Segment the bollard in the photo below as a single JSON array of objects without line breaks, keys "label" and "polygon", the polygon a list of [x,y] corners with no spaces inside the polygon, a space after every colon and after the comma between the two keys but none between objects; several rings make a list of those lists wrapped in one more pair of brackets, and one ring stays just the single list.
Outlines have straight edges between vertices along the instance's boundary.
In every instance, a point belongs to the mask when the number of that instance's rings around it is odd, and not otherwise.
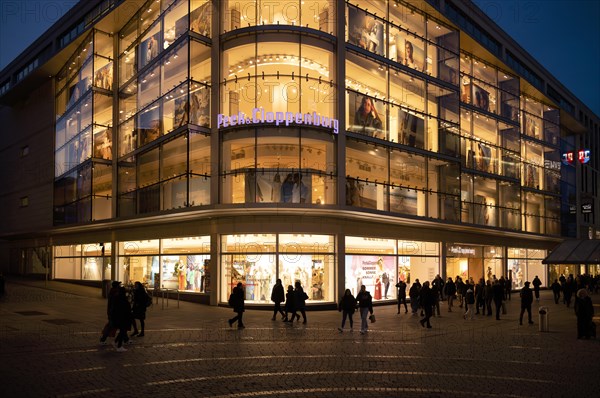
[{"label": "bollard", "polygon": [[548,332],[549,330],[548,315],[548,307],[539,307],[539,331],[542,332]]}]

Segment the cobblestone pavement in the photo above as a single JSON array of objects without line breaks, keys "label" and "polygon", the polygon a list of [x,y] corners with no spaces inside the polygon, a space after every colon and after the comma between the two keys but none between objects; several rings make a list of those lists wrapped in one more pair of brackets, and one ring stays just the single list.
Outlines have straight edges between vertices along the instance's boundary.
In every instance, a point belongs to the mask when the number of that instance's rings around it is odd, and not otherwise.
[{"label": "cobblestone pavement", "polygon": [[[6,295],[0,301],[0,389],[2,397],[332,397],[564,397],[597,396],[600,389],[600,340],[576,340],[573,310],[553,303],[549,292],[542,292],[541,303],[534,303],[534,325],[518,326],[518,296],[508,303],[508,314],[501,320],[479,315],[472,321],[464,321],[459,307],[449,314],[445,305],[441,306],[441,317],[432,318],[433,329],[422,329],[415,317],[404,313],[397,315],[395,306],[375,307],[377,319],[365,336],[358,333],[359,319],[355,313],[355,332],[338,333],[340,314],[336,311],[308,311],[308,324],[291,325],[271,320],[271,312],[252,310],[245,313],[246,330],[229,329],[227,320],[232,314],[231,309],[170,301],[168,307],[158,303],[148,310],[146,336],[132,339],[127,352],[117,353],[112,346],[98,345],[99,331],[105,322],[106,302],[99,297],[99,290],[60,283],[19,280],[8,282]],[[539,305],[549,306],[550,332],[539,332],[537,309]],[[600,295],[591,298],[600,304]]]}]

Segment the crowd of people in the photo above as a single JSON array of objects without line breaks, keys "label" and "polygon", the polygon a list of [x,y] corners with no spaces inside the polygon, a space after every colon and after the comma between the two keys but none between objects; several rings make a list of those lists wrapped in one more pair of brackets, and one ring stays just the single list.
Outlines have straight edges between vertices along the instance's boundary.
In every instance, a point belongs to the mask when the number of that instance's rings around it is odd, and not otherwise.
[{"label": "crowd of people", "polygon": [[[133,327],[134,331],[131,336],[144,337],[146,310],[152,303],[152,298],[147,292],[144,286],[139,282],[135,282],[130,292],[118,281],[113,281],[107,296],[107,313],[108,321],[103,329],[100,340],[101,344],[107,344],[108,337],[115,337],[113,344],[117,352],[124,352],[128,350],[123,346],[131,341],[128,333]],[[136,320],[140,322],[140,328],[138,329]]]},{"label": "crowd of people", "polygon": [[[447,312],[461,311],[463,319],[470,321],[474,319],[475,315],[494,316],[499,321],[501,315],[506,313],[505,300],[511,300],[512,281],[503,277],[497,278],[493,276],[486,281],[481,277],[476,284],[472,277],[464,280],[461,276],[449,277],[445,282],[438,274],[431,282],[415,280],[406,292],[408,285],[403,281],[399,281],[396,285],[398,300],[397,305],[398,315],[404,307],[404,313],[408,314],[407,296],[409,297],[412,316],[416,317],[420,314],[419,324],[423,327],[432,328],[431,317],[441,316],[440,303],[447,303]],[[128,332],[134,327],[131,336],[144,337],[146,310],[152,303],[152,299],[140,282],[135,282],[130,294],[120,282],[114,281],[108,294],[107,311],[108,321],[102,332],[101,343],[105,345],[109,336],[116,337],[113,344],[118,352],[127,351],[124,345],[131,341]],[[558,306],[562,293],[562,303],[569,307],[575,294],[574,307],[577,322],[577,339],[595,337],[594,310],[589,293],[598,293],[598,277],[583,275],[575,277],[571,274],[567,277],[563,276],[555,280],[549,287],[554,296],[554,301]],[[274,304],[272,320],[275,321],[279,314],[283,322],[291,324],[298,322],[307,323],[306,304],[308,297],[300,282],[296,281],[294,286],[289,285],[286,292],[281,280],[278,278],[272,290],[271,300]],[[351,332],[353,329],[353,316],[357,309],[360,316],[360,334],[367,334],[370,322],[375,322],[372,296],[363,284],[355,298],[350,289],[346,289],[337,306],[342,315],[341,326],[337,329],[342,334],[348,320]],[[532,304],[534,300],[539,301],[539,294],[542,283],[537,275],[532,282],[526,281],[523,288],[519,291],[520,304],[519,324],[523,325],[523,317],[527,312],[527,321],[530,325],[534,323],[532,317]],[[236,315],[228,321],[230,328],[237,322],[237,328],[244,329],[243,316],[245,309],[245,292],[242,282],[238,282],[232,291],[228,303]],[[137,320],[141,326],[138,330]]]}]

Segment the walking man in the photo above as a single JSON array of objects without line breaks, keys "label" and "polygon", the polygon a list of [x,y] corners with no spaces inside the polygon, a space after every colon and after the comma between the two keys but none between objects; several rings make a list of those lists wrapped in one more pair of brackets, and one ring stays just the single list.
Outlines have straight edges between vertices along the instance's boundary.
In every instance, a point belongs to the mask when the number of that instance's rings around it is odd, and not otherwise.
[{"label": "walking man", "polygon": [[530,288],[529,289],[530,282],[526,281],[523,288],[522,288],[520,293],[521,301],[521,309],[519,321],[519,324],[522,325],[522,321],[525,310],[528,314],[528,323],[533,325],[531,307],[533,300],[533,294]]},{"label": "walking man", "polygon": [[538,277],[537,274],[532,282],[534,289],[535,297],[536,301],[539,301],[539,297],[540,287],[542,283]]},{"label": "walking man", "polygon": [[285,318],[285,314],[281,308],[281,303],[285,301],[285,294],[281,279],[277,279],[272,291],[271,297],[271,301],[274,302],[274,310],[272,320],[275,321],[277,313],[281,314],[283,319]]},{"label": "walking man", "polygon": [[398,311],[397,314],[400,314],[400,309],[402,304],[404,305],[405,313],[405,314],[408,313],[407,305],[406,300],[406,291],[407,285],[404,281],[400,280],[395,286],[397,289],[397,295],[398,301],[397,306]]},{"label": "walking man", "polygon": [[238,329],[246,328],[245,327],[242,319],[245,308],[244,302],[245,300],[245,295],[243,287],[242,282],[238,282],[237,286],[233,290],[231,295],[229,305],[233,306],[233,310],[237,315],[233,318],[228,320],[230,328],[237,320],[237,325]]}]

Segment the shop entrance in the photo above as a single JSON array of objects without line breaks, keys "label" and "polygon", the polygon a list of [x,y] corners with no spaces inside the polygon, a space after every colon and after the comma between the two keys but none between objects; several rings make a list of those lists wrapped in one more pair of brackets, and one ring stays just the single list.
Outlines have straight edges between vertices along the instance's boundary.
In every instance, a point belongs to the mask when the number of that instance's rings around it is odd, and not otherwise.
[{"label": "shop entrance", "polygon": [[499,278],[503,273],[502,251],[500,247],[488,246],[481,246],[457,244],[448,244],[447,248],[446,263],[446,277],[451,277],[454,279],[459,275],[463,281],[471,279],[476,283],[482,278],[485,280]]}]

